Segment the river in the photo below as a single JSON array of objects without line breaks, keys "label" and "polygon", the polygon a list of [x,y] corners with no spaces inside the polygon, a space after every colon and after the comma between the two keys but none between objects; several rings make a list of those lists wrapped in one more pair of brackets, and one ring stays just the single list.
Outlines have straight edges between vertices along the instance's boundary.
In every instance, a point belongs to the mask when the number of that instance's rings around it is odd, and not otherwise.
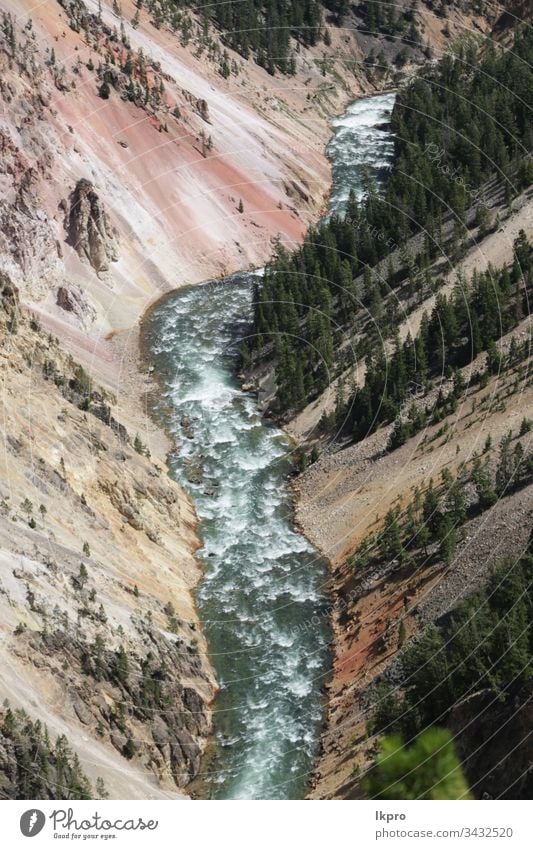
[{"label": "river", "polygon": [[359,200],[362,196],[364,171],[370,172],[377,181],[378,186],[382,184],[392,160],[394,144],[389,127],[390,118],[395,98],[394,92],[361,99],[351,104],[343,115],[331,121],[334,132],[326,150],[332,166],[332,189],[329,204],[329,214],[342,214],[345,210],[351,189]]},{"label": "river", "polygon": [[[170,474],[190,492],[197,510],[202,548],[197,552],[206,572],[197,593],[197,606],[221,689],[215,705],[215,743],[213,756],[205,760],[201,780],[204,796],[223,799],[295,799],[304,797],[319,741],[324,706],[323,686],[330,669],[328,603],[324,588],[328,570],[323,560],[293,525],[288,478],[291,467],[291,446],[283,432],[260,417],[253,397],[242,392],[233,374],[238,340],[247,333],[251,312],[251,274],[243,273],[223,280],[177,291],[158,304],[145,323],[145,345],[162,388],[152,413],[181,446],[170,461]],[[389,118],[393,94],[358,101],[333,123],[335,134],[327,148],[334,167],[330,211],[342,212],[351,188],[360,196],[362,170],[370,166],[378,177],[391,160],[392,145],[382,124]]]}]

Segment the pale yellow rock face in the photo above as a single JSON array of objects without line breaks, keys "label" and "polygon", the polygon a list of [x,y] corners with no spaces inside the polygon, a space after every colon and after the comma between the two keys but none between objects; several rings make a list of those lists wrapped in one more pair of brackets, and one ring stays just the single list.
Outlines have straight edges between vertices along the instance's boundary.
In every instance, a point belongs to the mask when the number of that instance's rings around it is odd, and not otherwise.
[{"label": "pale yellow rock face", "polygon": [[[1,633],[0,698],[47,724],[51,737],[65,733],[90,778],[102,777],[111,795],[119,798],[174,797],[195,773],[210,725],[210,703],[216,689],[190,592],[200,576],[193,554],[196,543],[194,511],[180,488],[169,479],[162,463],[138,453],[124,438],[90,411],[84,412],[68,400],[68,383],[74,371],[68,357],[42,332],[33,331],[22,315],[15,335],[6,332],[4,311],[0,311],[2,450],[0,461],[0,629]],[[142,679],[164,667],[168,706],[142,711]],[[121,645],[128,655],[130,672],[124,688],[112,675],[114,659]],[[99,679],[90,660],[96,640],[103,640],[105,673]],[[139,755],[129,762],[120,753],[127,734],[135,741]],[[47,363],[52,363],[56,379],[66,379],[67,389],[42,376]],[[122,702],[125,706],[124,730],[118,730],[114,718]],[[186,743],[183,759],[169,749],[181,740]],[[146,664],[149,651],[154,659]]]}]

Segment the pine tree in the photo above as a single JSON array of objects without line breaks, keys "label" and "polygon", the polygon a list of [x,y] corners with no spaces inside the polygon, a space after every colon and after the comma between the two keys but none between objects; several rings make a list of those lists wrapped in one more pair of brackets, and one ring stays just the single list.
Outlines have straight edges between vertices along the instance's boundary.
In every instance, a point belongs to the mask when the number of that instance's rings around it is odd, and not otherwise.
[{"label": "pine tree", "polygon": [[386,737],[382,739],[375,766],[363,783],[365,790],[371,799],[396,799],[400,800],[413,799],[470,799],[470,793],[459,761],[455,753],[450,732],[439,728],[430,728],[418,736],[412,745],[406,747],[399,736]]},{"label": "pine tree", "polygon": [[490,508],[496,503],[498,496],[492,484],[491,478],[486,465],[482,465],[480,459],[476,458],[473,468],[472,479],[475,487],[479,502],[479,506],[483,510]]},{"label": "pine tree", "polygon": [[96,792],[97,798],[101,800],[105,800],[109,798],[109,794],[106,788],[104,780],[100,777],[98,777],[96,783]]},{"label": "pine tree", "polygon": [[392,560],[398,558],[403,560],[403,549],[400,530],[397,519],[397,513],[393,510],[389,510],[385,518],[385,523],[380,538],[380,553],[383,559]]},{"label": "pine tree", "polygon": [[116,672],[118,680],[122,683],[127,682],[129,671],[129,662],[128,657],[122,644],[121,644],[116,654],[115,663]]},{"label": "pine tree", "polygon": [[438,537],[440,541],[439,550],[439,555],[447,566],[452,562],[456,546],[456,532],[455,525],[451,516],[448,514],[442,517],[438,527]]}]

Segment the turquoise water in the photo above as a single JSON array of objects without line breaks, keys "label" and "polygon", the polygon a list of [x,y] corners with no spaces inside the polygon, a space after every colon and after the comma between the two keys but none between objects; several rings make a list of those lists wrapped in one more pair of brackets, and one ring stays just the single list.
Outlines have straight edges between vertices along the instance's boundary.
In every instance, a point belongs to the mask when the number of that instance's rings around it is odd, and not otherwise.
[{"label": "turquoise water", "polygon": [[302,798],[317,745],[322,712],[321,686],[328,669],[328,623],[323,585],[326,578],[325,564],[303,537],[293,529],[288,485],[291,447],[283,433],[261,420],[254,399],[241,391],[233,375],[234,351],[230,344],[245,330],[251,307],[250,274],[180,292],[161,303],[151,316],[146,336],[157,372],[165,387],[159,413],[182,447],[171,463],[171,474],[191,492],[201,523],[199,529],[203,547],[198,553],[206,572],[196,597],[199,612],[221,688],[215,707],[217,754],[205,777],[209,795],[220,798]]},{"label": "turquoise water", "polygon": [[359,200],[363,192],[363,176],[365,171],[369,171],[377,181],[378,185],[383,184],[392,161],[394,145],[393,137],[388,126],[395,98],[395,92],[361,99],[349,106],[344,114],[332,121],[334,133],[327,147],[327,153],[332,165],[332,189],[329,206],[329,213],[344,213],[351,189],[354,193]]},{"label": "turquoise water", "polygon": [[[293,526],[289,486],[291,445],[281,431],[259,417],[254,398],[242,392],[234,376],[236,349],[250,326],[253,274],[246,273],[174,293],[158,305],[147,322],[145,340],[163,391],[153,411],[180,446],[170,464],[170,474],[190,492],[200,519],[199,532],[203,547],[197,552],[206,572],[197,595],[198,609],[221,690],[215,705],[215,758],[206,760],[202,780],[210,798],[287,799],[304,797],[318,745],[323,712],[322,688],[329,670],[327,598],[324,589],[327,573],[323,560]],[[361,195],[363,168],[372,167],[378,178],[389,164],[393,148],[385,130],[372,127],[387,120],[393,103],[393,94],[356,102],[334,124],[335,135],[327,148],[333,164],[333,183],[329,210],[342,212],[351,188]]]}]

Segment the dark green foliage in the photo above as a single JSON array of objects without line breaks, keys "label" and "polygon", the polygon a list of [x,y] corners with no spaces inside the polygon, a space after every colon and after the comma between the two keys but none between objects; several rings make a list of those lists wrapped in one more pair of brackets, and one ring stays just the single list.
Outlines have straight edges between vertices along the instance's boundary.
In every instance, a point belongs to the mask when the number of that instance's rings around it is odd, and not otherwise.
[{"label": "dark green foliage", "polygon": [[401,534],[397,519],[397,511],[389,510],[385,518],[385,522],[383,530],[380,536],[380,555],[385,560],[403,559],[404,552],[402,544]]},{"label": "dark green foliage", "polygon": [[465,520],[467,516],[466,505],[466,500],[463,487],[459,481],[457,480],[450,483],[447,494],[447,504],[450,515],[455,525],[461,525]]},{"label": "dark green foliage", "polygon": [[6,311],[18,305],[18,292],[8,275],[4,272],[0,270],[0,307]]},{"label": "dark green foliage", "polygon": [[[393,421],[399,407],[408,398],[409,386],[406,377],[407,372],[415,383],[420,384],[430,376],[439,377],[447,367],[459,368],[469,363],[485,349],[487,353],[487,368],[492,373],[497,373],[507,364],[511,365],[518,354],[511,354],[506,363],[494,343],[517,324],[516,304],[530,298],[533,291],[533,264],[527,239],[522,231],[515,243],[515,260],[512,269],[490,270],[484,274],[475,273],[470,283],[459,288],[449,297],[439,294],[430,318],[422,322],[418,335],[414,340],[409,336],[401,346],[398,341],[388,362],[382,355],[367,358],[367,377],[364,385],[349,402],[348,423],[355,439],[360,439],[373,430],[381,423]],[[437,421],[455,410],[467,387],[460,373],[455,370],[452,390],[446,397],[441,393],[432,412],[433,420]],[[399,446],[426,424],[426,416],[415,409],[407,420],[397,419],[389,441],[390,451]],[[524,239],[527,249],[523,251],[522,262],[518,264],[516,252],[523,247]],[[418,357],[420,352],[424,352],[423,358]]]},{"label": "dark green foliage", "polygon": [[15,31],[14,20],[11,14],[4,12],[2,14],[2,19],[0,25],[1,30],[9,46],[10,54],[12,59],[16,58],[16,53],[17,45]]},{"label": "dark green foliage", "polygon": [[499,461],[496,473],[495,487],[498,495],[503,495],[511,484],[514,476],[514,466],[513,459],[511,455],[511,450],[512,432],[510,431],[502,439],[500,443],[500,450]]},{"label": "dark green foliage", "polygon": [[81,396],[83,400],[90,400],[92,389],[92,382],[90,377],[81,365],[75,366],[73,378],[70,381],[70,387],[76,394]]},{"label": "dark green foliage", "polygon": [[340,26],[349,12],[350,8],[350,4],[349,0],[325,0],[323,4],[328,11],[332,13],[334,22]]},{"label": "dark green foliage", "polygon": [[128,759],[132,759],[135,755],[137,750],[134,742],[132,738],[128,737],[126,742],[123,747],[122,752],[124,756]]},{"label": "dark green foliage", "polygon": [[371,541],[369,538],[365,538],[360,545],[356,553],[349,558],[349,565],[355,570],[362,570],[366,568],[371,558],[370,547],[371,549]]},{"label": "dark green foliage", "polygon": [[256,57],[256,61],[272,73],[277,69],[284,73],[288,73],[291,50],[291,36],[305,45],[314,45],[320,36],[322,16],[321,4],[315,0],[299,0],[295,3],[284,0],[252,0],[230,0],[230,2],[212,5],[211,10],[212,20],[222,32],[230,47],[241,53],[245,58],[251,53]]},{"label": "dark green foliage", "polygon": [[[423,497],[419,489],[415,490],[414,498],[402,513],[398,508],[388,511],[381,531],[377,534],[371,533],[361,543],[358,549],[348,560],[350,566],[357,570],[365,569],[370,564],[381,566],[385,563],[397,560],[401,564],[408,563],[413,567],[442,562],[446,565],[452,565],[457,545],[462,535],[461,529],[468,517],[493,507],[499,497],[505,497],[530,482],[533,471],[533,457],[518,440],[511,449],[512,435],[510,432],[501,442],[498,462],[494,474],[488,460],[483,463],[479,457],[474,459],[470,473],[463,467],[456,479],[446,467],[442,473],[442,485],[437,487],[431,479]],[[465,488],[469,481],[473,483],[478,501],[467,506]]]},{"label": "dark green foliage", "polygon": [[364,0],[358,7],[357,12],[363,17],[364,27],[363,31],[373,34],[384,34],[399,38],[403,37],[407,44],[416,46],[420,40],[420,34],[417,28],[414,16],[414,2],[410,8],[404,9],[393,4],[384,3],[380,0]]},{"label": "dark green foliage", "polygon": [[496,503],[498,497],[493,485],[487,465],[483,465],[477,457],[473,465],[472,479],[475,486],[480,508],[483,510],[488,509]]},{"label": "dark green foliage", "polygon": [[97,633],[92,648],[92,664],[88,657],[86,658],[84,666],[85,667],[84,671],[88,674],[92,674],[96,680],[101,680],[104,676],[106,670],[105,651],[105,643],[102,635]]},{"label": "dark green foliage", "polygon": [[77,575],[71,577],[71,581],[76,589],[82,590],[87,582],[89,577],[87,569],[83,561],[80,565],[79,571]]},{"label": "dark green foliage", "polygon": [[533,427],[533,423],[531,419],[524,417],[521,423],[519,435],[523,436],[530,432]]},{"label": "dark green foliage", "polygon": [[395,735],[386,737],[381,741],[376,763],[363,783],[364,788],[369,796],[374,799],[428,799],[471,799],[468,786],[454,748],[451,736],[447,730],[439,728],[431,728],[421,733],[412,745],[404,746],[401,736]]},{"label": "dark green foliage", "polygon": [[[475,272],[470,283],[463,282],[449,297],[439,293],[431,316],[424,315],[418,334],[414,339],[409,335],[403,344],[396,338],[391,356],[387,360],[381,350],[367,353],[365,385],[338,411],[337,424],[343,421],[356,440],[364,437],[381,423],[393,421],[412,390],[424,385],[430,376],[439,377],[447,368],[453,371],[453,389],[447,396],[440,395],[433,416],[438,420],[454,410],[468,387],[458,369],[468,364],[483,351],[487,351],[487,368],[492,373],[499,373],[505,361],[494,343],[517,324],[525,314],[521,304],[527,304],[533,290],[533,265],[530,245],[522,230],[515,243],[515,259],[511,269],[489,270],[482,274]],[[334,349],[344,338],[336,323],[339,309],[346,315],[357,311],[358,293],[345,259],[341,259],[333,246],[307,241],[290,257],[280,245],[272,264],[268,266],[262,285],[255,290],[256,329],[254,348],[275,354],[279,410],[298,409],[329,384],[334,363]],[[426,424],[426,415],[413,405],[408,418],[397,419],[388,445],[392,451]],[[520,354],[516,344],[508,359],[510,365]],[[326,231],[312,236],[317,240],[326,239]],[[375,285],[367,275],[366,289]],[[348,225],[346,221],[337,223],[340,228]]]},{"label": "dark green foliage", "polygon": [[422,511],[424,523],[429,529],[433,535],[436,534],[438,528],[442,517],[442,513],[440,507],[440,499],[436,490],[434,489],[432,480],[431,479],[425,496]]},{"label": "dark green foliage", "polygon": [[428,626],[420,637],[407,646],[402,660],[403,672],[402,694],[396,695],[383,686],[377,693],[377,707],[371,727],[373,732],[399,732],[411,738],[430,725],[445,723],[453,706],[479,690],[489,692],[503,702],[512,702],[513,693],[531,678],[531,650],[533,646],[532,589],[533,557],[526,555],[519,561],[506,560],[491,576],[488,586],[457,606],[446,624]]},{"label": "dark green foliage", "polygon": [[123,645],[120,645],[119,649],[116,653],[115,660],[115,672],[118,679],[121,683],[125,683],[127,680],[129,672],[129,663],[127,654],[124,649]]},{"label": "dark green foliage", "polygon": [[[448,207],[461,219],[474,199],[476,190],[487,180],[495,176],[506,179],[510,163],[527,162],[533,143],[530,115],[533,87],[533,35],[529,29],[518,36],[512,51],[499,53],[491,49],[479,63],[474,44],[456,49],[456,56],[445,55],[438,65],[415,79],[412,84],[400,92],[393,115],[392,126],[396,136],[395,146],[396,162],[387,191],[387,199],[396,203],[388,217],[396,217],[396,236],[403,228],[412,229],[429,220],[437,222]],[[511,192],[522,187],[511,182]]]},{"label": "dark green foliage", "polygon": [[[272,75],[277,71],[288,74],[295,73],[294,40],[305,46],[312,46],[319,40],[322,30],[322,3],[317,0],[247,0],[226,0],[226,2],[209,4],[198,9],[202,17],[202,38],[205,44],[209,39],[208,32],[210,23],[220,32],[223,42],[246,58],[251,56]],[[155,0],[151,4],[154,23],[160,27],[165,21],[174,29],[180,28],[182,35],[182,43],[187,43],[191,36],[192,18],[178,10],[193,8],[188,0]],[[222,58],[220,71],[225,78],[230,72],[229,57]]]},{"label": "dark green foliage", "polygon": [[452,561],[456,546],[457,540],[456,527],[455,523],[450,515],[447,515],[442,518],[438,528],[438,537],[440,542],[439,549],[439,555],[445,564],[449,565]]},{"label": "dark green foliage", "polygon": [[169,630],[175,633],[179,633],[180,622],[176,614],[174,606],[172,602],[168,602],[165,606],[164,611],[167,617]]},{"label": "dark green foliage", "polygon": [[105,100],[109,99],[110,93],[110,87],[106,77],[105,77],[99,87],[98,92],[100,97]]},{"label": "dark green foliage", "polygon": [[[500,54],[490,51],[479,61],[474,47],[459,47],[455,58],[449,55],[399,92],[391,124],[395,137],[395,161],[382,197],[372,179],[367,177],[363,202],[350,198],[344,219],[335,216],[310,230],[303,245],[291,255],[279,248],[254,297],[254,336],[244,359],[275,360],[276,366],[278,412],[297,410],[323,390],[336,369],[340,369],[337,352],[345,339],[362,333],[358,354],[367,356],[367,370],[373,380],[356,397],[351,424],[356,440],[383,421],[393,421],[408,389],[425,383],[429,371],[441,371],[449,365],[463,365],[483,350],[489,350],[489,370],[498,370],[500,357],[492,344],[527,313],[526,288],[531,285],[531,264],[526,236],[522,234],[511,273],[504,269],[495,282],[491,273],[474,277],[470,301],[465,304],[460,291],[450,298],[439,295],[434,313],[422,327],[418,337],[399,346],[389,363],[375,354],[377,337],[391,337],[398,320],[397,297],[386,298],[391,289],[406,281],[409,299],[422,300],[432,282],[427,269],[435,257],[456,252],[469,208],[479,208],[477,191],[494,176],[513,195],[532,178],[529,155],[533,138],[529,116],[533,85],[533,35],[529,29],[518,36],[513,50]],[[376,265],[423,226],[426,231],[423,248],[415,259],[402,250],[402,267],[376,273]],[[417,427],[401,421],[395,428],[391,448],[401,444]]]},{"label": "dark green foliage", "polygon": [[140,683],[139,700],[139,710],[144,711],[146,716],[152,715],[154,710],[166,710],[171,702],[171,698],[165,683],[168,678],[166,670],[162,665],[154,664],[153,657],[149,654],[141,663],[142,675]]},{"label": "dark green foliage", "polygon": [[[82,769],[77,755],[70,749],[67,738],[63,735],[59,736],[54,743],[50,738],[47,729],[39,720],[32,721],[23,710],[13,710],[7,705],[0,712],[0,744],[3,752],[2,763],[2,786],[4,794],[13,799],[49,799],[64,800],[91,799],[93,793],[90,782]],[[101,790],[106,791],[101,779],[98,784]]]}]

